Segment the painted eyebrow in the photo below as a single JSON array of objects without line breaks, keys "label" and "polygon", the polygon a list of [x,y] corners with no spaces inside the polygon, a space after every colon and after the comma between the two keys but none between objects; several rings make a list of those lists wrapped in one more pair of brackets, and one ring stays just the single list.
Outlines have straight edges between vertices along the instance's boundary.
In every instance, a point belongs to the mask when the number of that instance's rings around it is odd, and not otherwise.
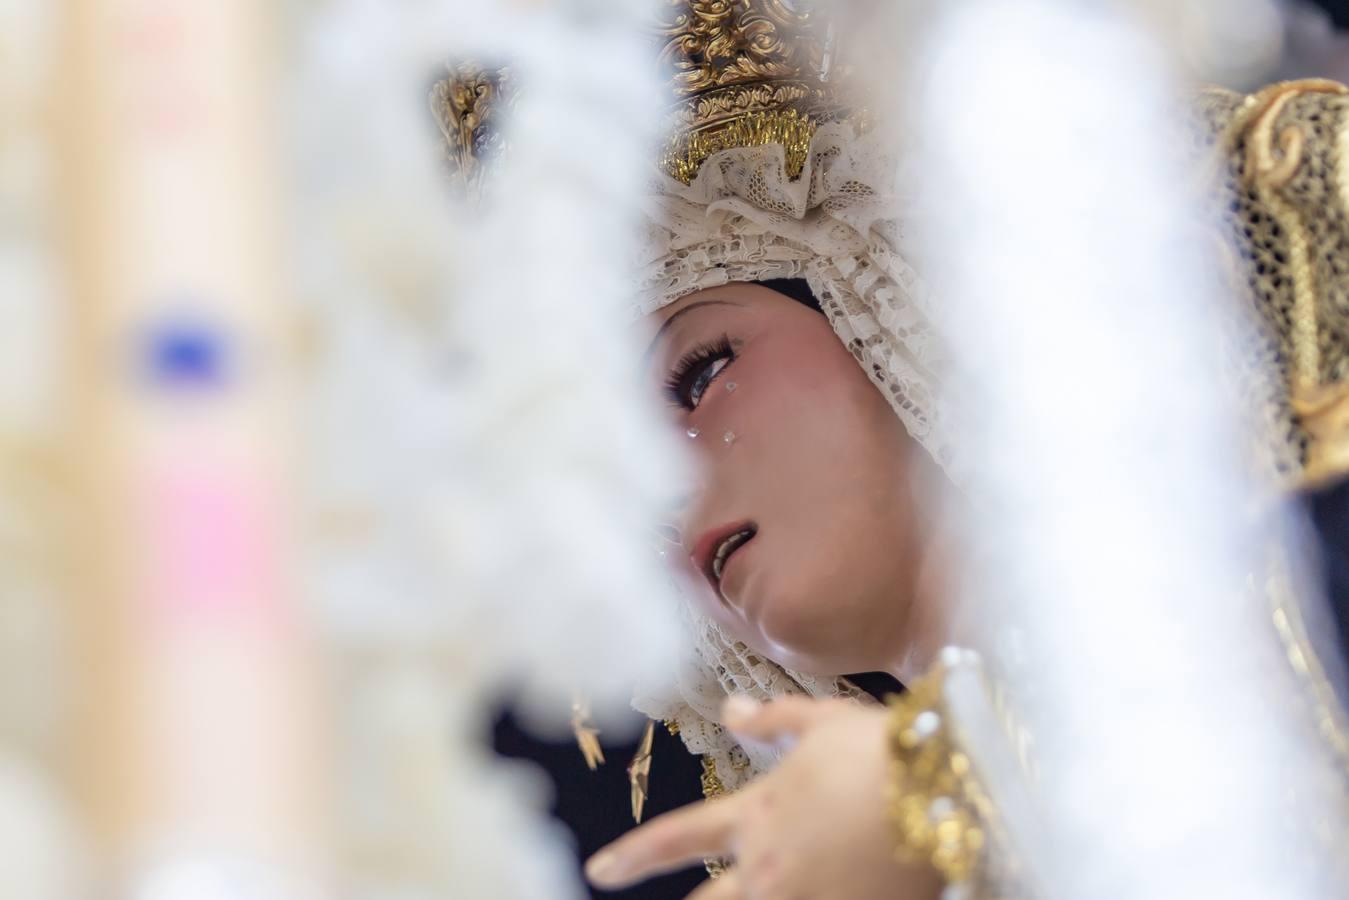
[{"label": "painted eyebrow", "polygon": [[647,366],[661,337],[673,323],[683,315],[701,307],[712,305],[723,305],[740,306],[743,305],[732,301],[716,299],[710,299],[690,304],[676,312],[664,321],[654,336],[643,357],[643,364]]}]

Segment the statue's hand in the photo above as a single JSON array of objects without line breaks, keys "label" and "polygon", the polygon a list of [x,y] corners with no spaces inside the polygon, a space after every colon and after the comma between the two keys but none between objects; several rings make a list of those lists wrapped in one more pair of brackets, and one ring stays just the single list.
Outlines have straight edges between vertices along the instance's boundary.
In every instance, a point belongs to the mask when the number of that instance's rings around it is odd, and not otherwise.
[{"label": "statue's hand", "polygon": [[732,900],[736,898],[839,900],[882,898],[927,900],[940,896],[942,881],[930,866],[902,865],[895,860],[895,837],[886,816],[885,787],[889,771],[886,711],[839,701],[786,698],[760,706],[740,697],[726,703],[724,722],[741,738],[749,741],[790,743],[793,747],[779,767],[733,795],[684,808],[651,821],[598,852],[587,864],[588,878],[599,887],[617,889],[707,858],[730,858],[735,864],[723,875],[700,887],[689,900]]}]

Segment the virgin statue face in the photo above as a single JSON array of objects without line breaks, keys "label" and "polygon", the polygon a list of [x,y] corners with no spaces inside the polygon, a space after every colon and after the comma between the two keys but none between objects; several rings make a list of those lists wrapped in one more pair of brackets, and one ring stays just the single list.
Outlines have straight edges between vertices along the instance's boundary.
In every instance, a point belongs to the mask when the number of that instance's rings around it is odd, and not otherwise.
[{"label": "virgin statue face", "polygon": [[660,393],[672,428],[693,449],[699,478],[674,520],[700,610],[757,652],[791,668],[820,675],[898,669],[910,652],[922,623],[914,598],[925,551],[914,502],[911,477],[921,455],[884,398],[820,313],[763,285],[738,283],[693,293],[647,317],[653,337],[646,361],[652,393]]}]

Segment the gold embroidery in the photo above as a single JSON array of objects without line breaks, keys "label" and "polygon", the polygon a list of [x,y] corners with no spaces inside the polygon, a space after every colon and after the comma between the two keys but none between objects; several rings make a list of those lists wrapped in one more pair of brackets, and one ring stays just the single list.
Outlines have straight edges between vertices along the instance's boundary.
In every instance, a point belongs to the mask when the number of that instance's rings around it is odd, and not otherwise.
[{"label": "gold embroidery", "polygon": [[[715,762],[710,755],[704,755],[701,759],[702,768],[701,783],[702,791],[705,799],[710,800],[726,794],[726,789],[717,771]],[[704,865],[710,877],[715,879],[721,876],[729,867],[729,861],[722,859],[711,858],[704,860]]]},{"label": "gold embroidery", "polygon": [[710,755],[701,756],[702,774],[700,780],[703,795],[705,799],[711,799],[726,794],[726,789],[717,772],[715,762]]}]

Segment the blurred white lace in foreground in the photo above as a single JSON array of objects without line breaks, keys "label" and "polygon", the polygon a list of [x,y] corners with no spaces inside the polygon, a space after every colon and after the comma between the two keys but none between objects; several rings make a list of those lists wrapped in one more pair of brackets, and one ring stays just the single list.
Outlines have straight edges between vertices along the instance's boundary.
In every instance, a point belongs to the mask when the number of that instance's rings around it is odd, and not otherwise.
[{"label": "blurred white lace in foreground", "polygon": [[[313,344],[312,403],[305,431],[315,527],[310,589],[354,687],[345,721],[343,781],[351,788],[342,821],[352,846],[342,859],[355,886],[371,895],[533,898],[580,896],[572,862],[541,820],[539,786],[484,754],[486,702],[509,683],[517,683],[540,724],[562,725],[574,691],[586,692],[600,717],[627,705],[633,680],[674,666],[675,609],[648,537],[668,474],[682,461],[657,438],[653,415],[640,405],[621,314],[630,239],[656,96],[637,29],[642,4],[586,22],[580,2],[507,15],[508,4],[393,4],[355,0],[327,9],[302,31],[302,78],[294,97],[304,313]],[[457,208],[440,162],[440,140],[426,103],[427,88],[450,58],[507,66],[522,89],[505,126],[510,151],[495,162],[489,199]]]}]

